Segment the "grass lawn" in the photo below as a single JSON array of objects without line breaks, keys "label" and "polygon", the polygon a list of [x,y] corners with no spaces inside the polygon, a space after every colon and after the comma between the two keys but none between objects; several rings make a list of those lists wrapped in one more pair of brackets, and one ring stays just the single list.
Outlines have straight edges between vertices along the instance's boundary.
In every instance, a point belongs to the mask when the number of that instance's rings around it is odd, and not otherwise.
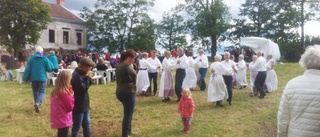
[{"label": "grass lawn", "polygon": [[[213,107],[212,104],[207,102],[207,92],[201,91],[192,91],[192,96],[195,102],[196,107],[193,118],[191,122],[191,133],[187,135],[181,132],[182,127],[182,123],[177,112],[177,102],[173,101],[166,103],[161,102],[161,98],[157,96],[147,97],[143,97],[137,96],[134,115],[132,123],[133,131],[140,133],[135,136],[148,137],[177,137],[181,136],[200,137],[219,137],[223,136],[228,137],[271,137],[276,136],[277,126],[277,114],[279,103],[284,87],[289,80],[299,75],[302,75],[304,70],[296,63],[287,63],[284,65],[276,65],[276,70],[278,77],[279,84],[277,92],[269,93],[263,100],[256,97],[250,97],[249,92],[250,88],[233,90],[234,95],[232,107],[225,102],[225,107]],[[16,81],[8,81],[0,83],[0,136],[5,137],[47,137],[56,136],[56,130],[50,128],[49,99],[49,94],[54,86],[51,85],[47,86],[46,95],[40,113],[34,113],[32,90],[30,84],[20,84]],[[115,91],[116,83],[112,82],[105,85],[97,85],[93,84],[90,88],[91,122],[93,137],[117,137],[121,136],[121,125],[123,110],[121,103],[115,98]],[[209,82],[209,72],[205,80]],[[72,131],[69,130],[69,136]],[[175,96],[172,100],[176,100]]]}]

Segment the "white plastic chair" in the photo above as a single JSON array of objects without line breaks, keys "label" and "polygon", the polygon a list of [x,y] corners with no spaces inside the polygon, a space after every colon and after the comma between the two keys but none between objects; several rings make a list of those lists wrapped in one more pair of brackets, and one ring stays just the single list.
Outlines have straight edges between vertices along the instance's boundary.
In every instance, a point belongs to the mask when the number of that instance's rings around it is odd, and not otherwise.
[{"label": "white plastic chair", "polygon": [[97,75],[102,77],[99,78],[102,80],[102,81],[105,86],[107,82],[107,78],[108,74],[107,71],[103,71],[99,70],[101,71],[97,71]]}]

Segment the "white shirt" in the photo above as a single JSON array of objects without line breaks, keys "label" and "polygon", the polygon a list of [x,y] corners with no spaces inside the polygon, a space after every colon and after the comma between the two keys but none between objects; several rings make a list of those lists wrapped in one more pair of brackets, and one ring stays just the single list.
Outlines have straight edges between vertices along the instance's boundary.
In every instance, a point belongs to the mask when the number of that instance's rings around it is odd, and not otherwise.
[{"label": "white shirt", "polygon": [[139,62],[139,66],[140,68],[138,69],[147,69],[148,70],[153,69],[157,69],[157,66],[155,66],[149,63],[146,59],[142,58]]},{"label": "white shirt", "polygon": [[225,75],[232,76],[233,74],[233,70],[232,66],[236,65],[236,63],[234,61],[230,60],[227,62],[225,60],[220,63],[222,64],[230,71],[226,71],[221,75]]},{"label": "white shirt", "polygon": [[147,60],[149,64],[156,66],[160,66],[160,69],[156,68],[152,68],[148,69],[148,72],[151,73],[157,73],[159,69],[160,71],[162,69],[162,65],[159,59],[158,58],[152,59],[154,58],[148,58]]},{"label": "white shirt", "polygon": [[[208,68],[208,57],[206,55],[202,54],[203,55],[199,55],[195,60],[196,62],[200,69],[201,68]],[[201,62],[200,60],[201,58]]]},{"label": "white shirt", "polygon": [[260,71],[266,71],[267,70],[266,65],[266,61],[264,57],[261,56],[259,57],[258,58],[252,67],[253,69],[259,72]]},{"label": "white shirt", "polygon": [[[180,56],[182,57],[178,56],[177,55],[175,67],[177,69],[187,69],[189,65],[189,61],[187,57],[184,55]],[[177,63],[180,59],[180,63],[179,64]]]}]

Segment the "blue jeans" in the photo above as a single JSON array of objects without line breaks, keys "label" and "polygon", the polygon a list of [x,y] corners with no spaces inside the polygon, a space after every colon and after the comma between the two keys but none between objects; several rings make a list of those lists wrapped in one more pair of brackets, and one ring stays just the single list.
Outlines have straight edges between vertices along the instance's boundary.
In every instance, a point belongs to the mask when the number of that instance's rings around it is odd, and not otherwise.
[{"label": "blue jeans", "polygon": [[201,75],[200,79],[201,83],[200,91],[201,90],[205,90],[206,88],[206,84],[204,79],[205,79],[207,71],[207,68],[199,68],[199,72]]},{"label": "blue jeans", "polygon": [[134,110],[135,102],[135,94],[133,93],[117,93],[116,95],[118,100],[123,104],[124,110],[124,115],[122,123],[122,137],[127,137],[130,133],[132,131],[131,128],[131,123]]},{"label": "blue jeans", "polygon": [[35,104],[37,104],[41,105],[44,97],[45,95],[46,82],[38,81],[32,81],[32,87],[34,99]]},{"label": "blue jeans", "polygon": [[72,114],[73,118],[72,116],[73,122],[72,133],[72,137],[78,137],[79,135],[79,131],[82,124],[83,132],[83,137],[91,137],[91,133],[90,118],[90,110],[89,110],[87,111],[86,111],[82,113],[75,113],[73,112]]}]

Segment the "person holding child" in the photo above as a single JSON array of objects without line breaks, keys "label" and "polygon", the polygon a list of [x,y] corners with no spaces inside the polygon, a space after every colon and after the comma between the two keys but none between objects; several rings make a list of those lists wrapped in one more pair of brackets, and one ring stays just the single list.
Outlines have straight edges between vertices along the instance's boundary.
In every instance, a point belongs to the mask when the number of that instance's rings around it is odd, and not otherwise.
[{"label": "person holding child", "polygon": [[74,104],[74,108],[72,112],[73,125],[72,130],[72,137],[78,137],[79,132],[81,125],[83,129],[83,136],[86,137],[91,137],[90,115],[90,111],[89,96],[88,90],[91,84],[91,75],[90,71],[91,69],[95,64],[90,58],[82,57],[79,62],[79,66],[75,69],[72,75],[71,84],[73,88],[74,92],[75,103]]},{"label": "person holding child", "polygon": [[68,137],[68,134],[69,128],[72,124],[72,112],[74,105],[74,99],[72,87],[70,86],[71,76],[69,72],[67,71],[61,71],[58,75],[57,79],[56,80],[56,85],[52,91],[50,97],[50,113],[51,127],[57,129],[58,131],[58,137]]},{"label": "person holding child", "polygon": [[191,93],[189,88],[183,88],[181,94],[182,96],[179,102],[178,109],[179,114],[180,112],[180,116],[184,126],[184,129],[182,131],[188,134],[190,133],[190,125],[191,127],[190,121],[193,115],[193,113],[195,109],[195,107],[193,99],[191,97]]}]

